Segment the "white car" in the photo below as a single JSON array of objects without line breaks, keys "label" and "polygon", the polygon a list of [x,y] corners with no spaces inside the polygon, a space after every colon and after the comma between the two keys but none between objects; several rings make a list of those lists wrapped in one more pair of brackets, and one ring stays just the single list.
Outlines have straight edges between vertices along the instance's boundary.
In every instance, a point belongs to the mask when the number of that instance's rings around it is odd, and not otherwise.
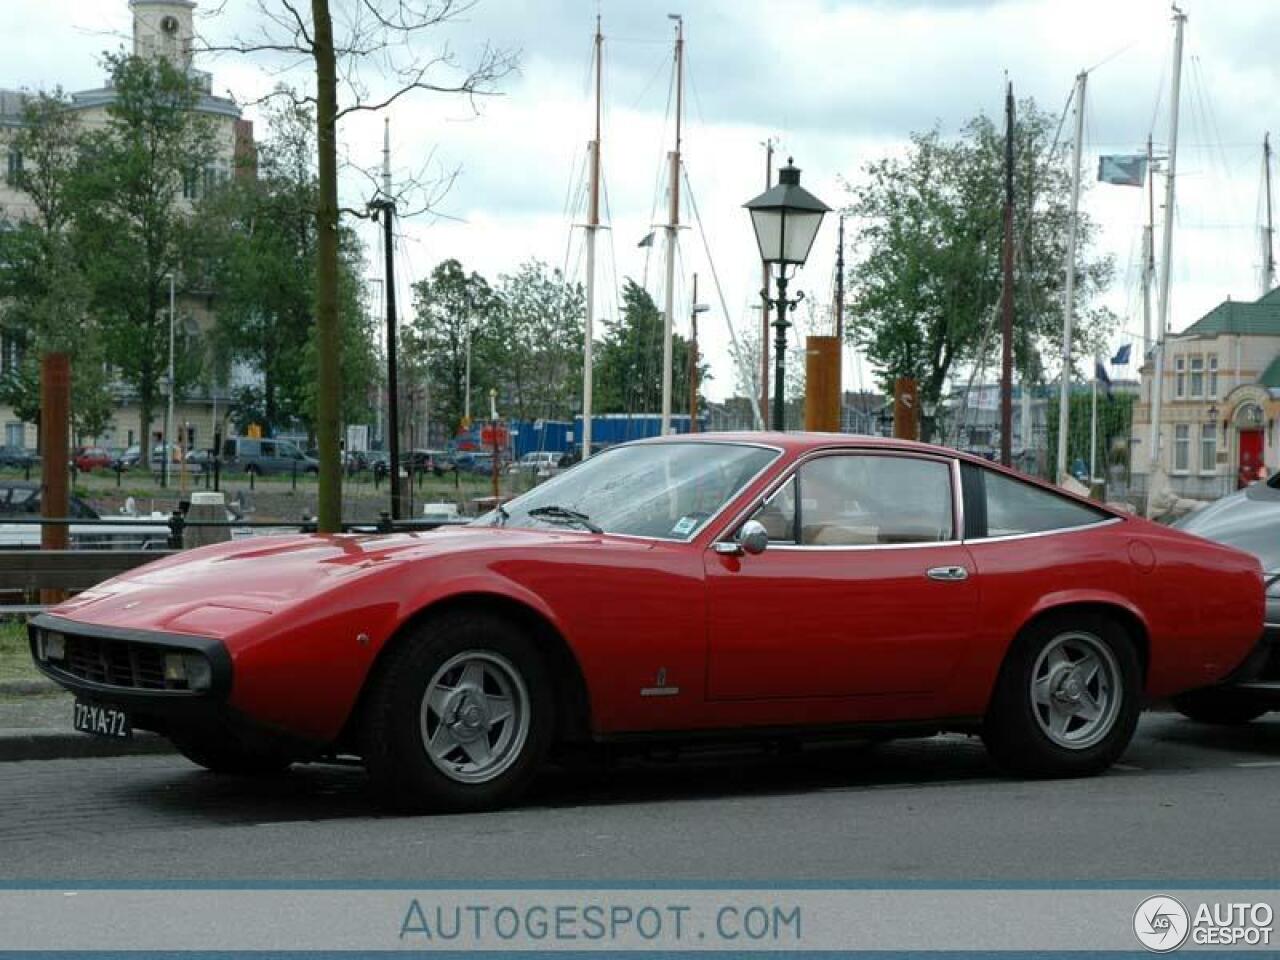
[{"label": "white car", "polygon": [[532,451],[524,455],[507,469],[509,474],[531,474],[538,478],[544,478],[552,476],[559,472],[559,463],[563,453],[552,451]]}]

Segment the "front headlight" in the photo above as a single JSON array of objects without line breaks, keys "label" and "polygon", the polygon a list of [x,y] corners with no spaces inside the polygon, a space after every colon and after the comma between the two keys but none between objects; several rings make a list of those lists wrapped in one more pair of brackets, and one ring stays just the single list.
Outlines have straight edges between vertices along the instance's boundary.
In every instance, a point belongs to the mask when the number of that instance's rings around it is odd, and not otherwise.
[{"label": "front headlight", "polygon": [[36,637],[37,654],[40,660],[44,661],[55,660],[62,661],[65,657],[65,638],[63,634],[47,630],[41,630]]},{"label": "front headlight", "polygon": [[193,691],[205,691],[210,689],[212,682],[212,670],[210,662],[202,655],[197,653],[171,653],[164,656],[164,675],[166,683]]}]

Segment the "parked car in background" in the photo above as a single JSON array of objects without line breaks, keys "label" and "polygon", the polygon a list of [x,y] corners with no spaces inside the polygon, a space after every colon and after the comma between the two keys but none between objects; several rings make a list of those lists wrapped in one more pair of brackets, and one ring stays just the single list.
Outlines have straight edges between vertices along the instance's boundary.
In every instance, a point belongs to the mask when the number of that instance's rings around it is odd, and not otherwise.
[{"label": "parked car in background", "polygon": [[1183,531],[1246,551],[1256,557],[1265,571],[1266,597],[1265,623],[1261,640],[1253,655],[1239,670],[1220,684],[1173,698],[1173,705],[1191,719],[1207,723],[1230,724],[1246,723],[1270,711],[1280,709],[1280,472],[1264,482],[1256,482],[1180,519],[1175,526]]},{"label": "parked car in background", "polygon": [[[1256,643],[1263,620],[1262,571],[1250,555],[1126,514],[949,449],[904,441],[817,434],[743,433],[666,437],[617,446],[465,525],[421,534],[282,537],[193,549],[117,577],[31,621],[29,642],[39,670],[117,724],[158,731],[197,764],[230,774],[275,774],[293,762],[349,754],[361,757],[375,786],[396,808],[483,810],[513,801],[554,751],[588,743],[877,735],[921,736],[949,730],[979,735],[1003,768],[1032,777],[1086,776],[1108,769],[1131,741],[1143,702],[1214,683],[1235,669]],[[101,674],[109,655],[125,666]]]},{"label": "parked car in background", "polygon": [[318,460],[307,456],[293,441],[264,438],[234,437],[224,440],[222,455],[222,470],[228,472],[241,472],[258,475],[281,474],[314,474],[319,472]]},{"label": "parked car in background", "polygon": [[24,469],[37,467],[40,463],[40,457],[32,451],[20,447],[5,445],[0,447],[0,468],[9,468]]},{"label": "parked car in background", "polygon": [[[155,549],[167,546],[171,532],[163,517],[138,518],[121,516],[108,518],[108,524],[70,524],[69,538],[72,548],[123,549]],[[39,484],[31,482],[0,481],[0,547],[11,548],[17,547],[38,548],[41,542],[41,527],[37,524],[5,522],[18,518],[33,519],[41,515],[41,492]],[[103,518],[88,502],[73,494],[69,498],[67,520],[98,520]]]},{"label": "parked car in background", "polygon": [[416,474],[425,474],[429,473],[437,477],[454,468],[453,460],[445,450],[415,449],[403,458],[407,470]]},{"label": "parked car in background", "polygon": [[110,451],[102,447],[95,447],[84,446],[76,448],[71,459],[76,469],[82,472],[89,472],[96,469],[109,469],[114,462],[114,458]]},{"label": "parked car in background", "polygon": [[530,478],[545,479],[559,472],[563,453],[555,451],[533,451],[525,454],[508,468],[508,473],[515,475],[523,475]]}]

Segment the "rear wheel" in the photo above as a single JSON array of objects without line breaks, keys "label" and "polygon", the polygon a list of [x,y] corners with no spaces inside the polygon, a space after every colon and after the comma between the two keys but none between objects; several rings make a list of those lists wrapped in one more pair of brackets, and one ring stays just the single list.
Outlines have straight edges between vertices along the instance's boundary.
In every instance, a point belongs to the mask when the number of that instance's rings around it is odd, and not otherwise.
[{"label": "rear wheel", "polygon": [[1268,712],[1268,708],[1257,704],[1247,694],[1228,688],[1213,688],[1192,691],[1173,697],[1171,702],[1175,709],[1191,720],[1201,723],[1219,725],[1240,725],[1248,723]]},{"label": "rear wheel", "polygon": [[409,810],[464,811],[496,808],[514,801],[532,778],[550,746],[554,727],[554,702],[549,675],[531,643],[507,620],[488,614],[468,611],[445,615],[423,626],[387,655],[369,689],[363,734],[365,762],[376,788],[396,807]]},{"label": "rear wheel", "polygon": [[1131,640],[1115,622],[1098,614],[1081,612],[1052,616],[1032,625],[1015,641],[1006,658],[983,727],[983,739],[996,762],[1013,772],[1032,777],[1064,777],[1094,775],[1106,769],[1124,752],[1135,730],[1140,709],[1140,666]]},{"label": "rear wheel", "polygon": [[292,758],[280,752],[261,745],[244,742],[225,732],[213,730],[180,729],[168,731],[167,736],[181,754],[194,763],[215,773],[236,776],[264,776],[281,773],[291,765]]}]

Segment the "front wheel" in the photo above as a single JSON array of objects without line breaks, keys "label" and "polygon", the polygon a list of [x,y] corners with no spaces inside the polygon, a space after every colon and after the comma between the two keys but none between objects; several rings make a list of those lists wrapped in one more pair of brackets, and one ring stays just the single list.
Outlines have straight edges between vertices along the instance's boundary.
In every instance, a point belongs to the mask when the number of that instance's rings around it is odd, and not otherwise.
[{"label": "front wheel", "polygon": [[1001,671],[983,728],[982,737],[995,761],[1012,772],[1031,777],[1066,777],[1094,775],[1108,768],[1125,751],[1135,731],[1140,709],[1140,665],[1130,637],[1113,621],[1097,614],[1081,613],[1049,617],[1030,627],[1013,643]]},{"label": "front wheel", "polygon": [[1269,711],[1267,706],[1257,704],[1245,693],[1227,688],[1212,688],[1192,691],[1171,698],[1172,706],[1188,718],[1199,723],[1227,726],[1247,724]]},{"label": "front wheel", "polygon": [[495,808],[513,802],[528,784],[549,749],[554,727],[554,704],[549,676],[534,647],[513,624],[489,614],[467,611],[445,615],[423,626],[386,655],[368,693],[363,735],[365,763],[376,788],[397,808],[415,811],[469,811]]}]

